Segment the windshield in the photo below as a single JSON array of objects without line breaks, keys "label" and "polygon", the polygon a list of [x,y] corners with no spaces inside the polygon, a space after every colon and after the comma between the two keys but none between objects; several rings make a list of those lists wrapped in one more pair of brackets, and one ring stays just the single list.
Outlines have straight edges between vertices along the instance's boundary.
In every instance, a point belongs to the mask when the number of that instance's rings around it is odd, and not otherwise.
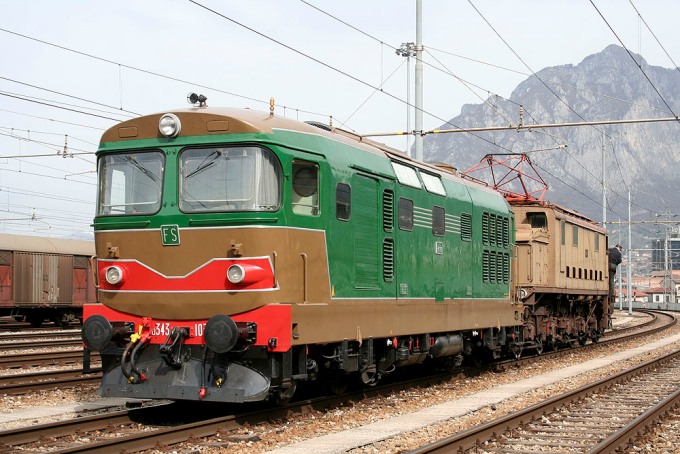
[{"label": "windshield", "polygon": [[99,185],[99,192],[97,214],[102,216],[117,215],[145,215],[152,214],[158,211],[160,207],[162,183],[162,176],[164,164],[164,155],[159,151],[152,152],[137,152],[107,155],[100,158],[98,171]]},{"label": "windshield", "polygon": [[234,147],[186,149],[180,154],[180,209],[185,212],[226,211],[276,211],[280,204],[281,170],[278,160],[269,150],[253,146],[247,147]]}]

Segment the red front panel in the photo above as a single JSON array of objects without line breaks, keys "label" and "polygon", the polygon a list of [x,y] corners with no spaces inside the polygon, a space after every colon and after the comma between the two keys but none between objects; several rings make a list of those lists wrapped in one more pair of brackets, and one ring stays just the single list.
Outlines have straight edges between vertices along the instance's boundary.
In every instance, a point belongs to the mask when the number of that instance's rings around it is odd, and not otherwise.
[{"label": "red front panel", "polygon": [[[84,320],[93,315],[103,315],[110,323],[121,322],[135,322],[135,332],[142,334],[150,333],[150,344],[163,344],[174,327],[189,329],[190,337],[183,342],[188,345],[201,345],[205,343],[203,336],[206,320],[191,320],[187,321],[159,320],[146,317],[141,317],[113,310],[101,304],[85,304],[83,310]],[[255,310],[239,314],[232,317],[235,322],[256,322],[256,340],[255,345],[262,346],[268,346],[271,339],[276,339],[276,347],[269,350],[273,352],[285,352],[291,348],[291,340],[292,318],[290,305],[268,305]]]},{"label": "red front panel", "polygon": [[[187,291],[227,291],[270,290],[276,287],[273,270],[269,257],[257,257],[253,258],[225,258],[213,259],[184,276],[166,276],[136,260],[120,260],[98,259],[98,272],[101,290],[168,292]],[[242,283],[234,284],[227,279],[227,269],[233,265],[242,265],[246,270],[246,277]],[[123,272],[123,280],[114,286],[106,281],[106,272],[108,268],[113,266],[117,267]]]}]

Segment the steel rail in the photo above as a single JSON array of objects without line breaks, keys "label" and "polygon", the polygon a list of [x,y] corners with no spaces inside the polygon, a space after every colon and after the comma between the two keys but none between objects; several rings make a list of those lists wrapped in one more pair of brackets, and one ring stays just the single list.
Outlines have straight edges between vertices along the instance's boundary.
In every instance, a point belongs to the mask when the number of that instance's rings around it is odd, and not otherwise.
[{"label": "steel rail", "polygon": [[[543,401],[539,403],[476,427],[440,440],[409,452],[409,454],[440,453],[459,453],[468,451],[479,447],[483,449],[484,443],[498,437],[503,433],[510,432],[543,416],[585,397],[609,388],[616,384],[625,382],[644,373],[654,371],[661,364],[680,358],[680,349],[659,358],[651,360],[598,381]],[[619,429],[626,434],[636,429]],[[593,452],[612,452],[605,449]],[[647,412],[654,413],[651,409]],[[632,425],[631,421],[626,426]]]},{"label": "steel rail", "polygon": [[[28,353],[17,355],[0,356],[0,369],[33,368],[41,367],[58,366],[70,364],[82,363],[83,359],[83,351],[82,350],[58,351]],[[96,361],[100,360],[98,352],[91,352],[91,361]],[[4,373],[1,369],[0,374]]]},{"label": "steel rail", "polygon": [[[325,410],[351,401],[380,396],[390,395],[396,391],[450,381],[454,376],[449,372],[439,375],[402,381],[397,384],[378,386],[339,396],[325,397],[294,403],[274,409],[268,408],[255,412],[224,416],[210,419],[208,415],[203,415],[207,420],[194,422],[173,427],[125,434],[121,433],[111,439],[94,439],[97,437],[89,437],[88,442],[80,444],[71,443],[67,446],[57,441],[54,449],[49,452],[62,453],[91,452],[132,452],[172,445],[194,439],[213,436],[219,432],[224,439],[225,433],[240,428],[243,420],[252,425],[262,421],[270,421],[274,419],[285,419],[294,413],[306,413],[310,409]],[[38,426],[35,431],[28,431],[29,428],[16,430],[26,430],[34,435],[26,435],[21,444],[38,443],[59,433],[74,434],[76,430],[65,428],[70,423],[77,424],[86,420],[79,417],[72,420],[59,422],[61,428],[55,432],[47,425]],[[459,370],[457,376],[468,377],[475,374],[475,369]],[[6,431],[0,433],[0,441],[5,441],[9,435],[15,437]],[[164,414],[166,418],[173,413],[170,407],[165,407]],[[483,370],[494,369],[498,366],[492,364],[478,369]],[[100,423],[98,430],[107,433],[106,424]],[[573,350],[562,350],[563,354],[567,354]],[[651,322],[635,326],[638,328]],[[104,414],[99,421],[104,421]],[[512,361],[518,363],[521,359]],[[134,418],[138,421],[143,418]]]},{"label": "steel rail", "polygon": [[97,381],[101,379],[101,368],[96,369],[92,369],[92,374],[84,375],[81,369],[73,369],[9,375],[0,376],[0,394],[15,395],[20,394],[24,394],[30,391],[60,387],[70,386]]}]

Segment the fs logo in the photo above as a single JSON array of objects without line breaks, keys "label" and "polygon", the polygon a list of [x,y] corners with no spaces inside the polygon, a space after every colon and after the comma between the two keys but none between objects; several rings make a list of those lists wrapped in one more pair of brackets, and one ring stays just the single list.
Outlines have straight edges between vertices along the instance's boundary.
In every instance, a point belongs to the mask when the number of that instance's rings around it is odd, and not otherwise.
[{"label": "fs logo", "polygon": [[180,240],[179,225],[161,225],[160,229],[162,240],[162,245],[167,246],[176,246],[180,244]]}]

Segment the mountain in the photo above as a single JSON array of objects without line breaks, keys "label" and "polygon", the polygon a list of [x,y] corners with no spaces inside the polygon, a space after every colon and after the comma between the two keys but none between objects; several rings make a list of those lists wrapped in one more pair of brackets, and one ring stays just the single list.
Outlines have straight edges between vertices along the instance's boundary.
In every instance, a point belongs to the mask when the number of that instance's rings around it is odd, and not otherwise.
[{"label": "mountain", "polygon": [[[597,221],[602,221],[602,146],[604,133],[608,221],[626,220],[628,216],[628,189],[633,197],[632,220],[650,220],[657,219],[656,213],[680,213],[680,121],[532,129],[502,131],[427,135],[424,139],[424,158],[430,162],[446,162],[463,172],[477,163],[487,154],[549,150],[527,154],[549,187],[545,199],[575,209]],[[651,66],[639,55],[630,54],[622,47],[610,45],[601,52],[587,57],[577,65],[563,65],[544,69],[519,84],[507,100],[493,95],[485,103],[464,105],[458,115],[439,128],[446,129],[517,125],[520,121],[520,104],[524,111],[521,117],[522,125],[660,118],[673,118],[680,114],[680,70]],[[635,230],[651,239],[662,226],[646,225]]]}]

